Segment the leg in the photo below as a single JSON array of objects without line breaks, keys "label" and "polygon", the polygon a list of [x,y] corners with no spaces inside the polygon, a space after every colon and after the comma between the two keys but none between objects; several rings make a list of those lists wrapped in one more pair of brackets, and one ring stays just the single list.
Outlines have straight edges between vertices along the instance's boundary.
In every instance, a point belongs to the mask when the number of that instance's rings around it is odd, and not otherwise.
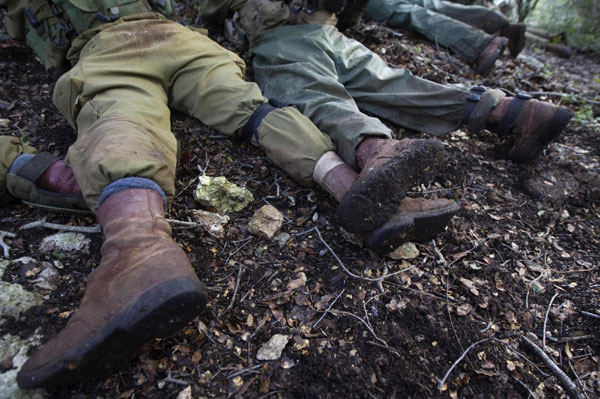
[{"label": "leg", "polygon": [[492,36],[468,24],[405,0],[370,0],[366,9],[366,17],[377,21],[386,22],[391,28],[406,29],[417,32],[433,42],[450,49],[468,62],[475,62],[486,45],[492,40]]},{"label": "leg", "polygon": [[435,135],[442,135],[459,127],[468,90],[459,86],[443,85],[413,76],[408,70],[389,67],[381,58],[358,42],[347,38],[332,27],[330,32],[332,49],[337,49],[336,58],[340,79],[361,109],[407,128]]},{"label": "leg", "polygon": [[473,5],[464,5],[442,0],[408,0],[411,2],[428,9],[445,15],[453,19],[463,22],[476,28],[480,29],[489,34],[495,34],[509,25],[510,21],[505,17],[499,13],[486,7]]},{"label": "leg", "polygon": [[391,137],[391,131],[381,122],[360,112],[355,102],[338,78],[335,63],[324,46],[324,27],[319,25],[297,25],[270,29],[264,33],[252,49],[254,56],[254,68],[256,80],[266,95],[293,104],[321,130],[330,136],[337,147],[338,153],[345,162],[355,166],[355,149],[365,136],[376,136]]},{"label": "leg", "polygon": [[[258,86],[243,79],[245,66],[242,60],[235,54],[222,48],[205,36],[197,35],[196,39],[183,41],[179,44],[183,49],[184,67],[173,74],[173,84],[169,94],[171,106],[194,116],[206,124],[216,128],[227,135],[239,135],[255,111],[267,101]],[[306,117],[293,107],[285,107],[268,113],[257,127],[257,135],[252,139],[252,143],[263,148],[270,159],[299,183],[308,184],[312,182],[312,175],[316,162],[324,153],[336,149],[329,137],[325,135]]]},{"label": "leg", "polygon": [[4,136],[0,136],[0,204],[3,204],[9,201],[12,197],[7,187],[7,180],[10,169],[14,162],[20,155],[27,154],[35,154],[36,150],[32,147],[23,143],[16,137]]}]

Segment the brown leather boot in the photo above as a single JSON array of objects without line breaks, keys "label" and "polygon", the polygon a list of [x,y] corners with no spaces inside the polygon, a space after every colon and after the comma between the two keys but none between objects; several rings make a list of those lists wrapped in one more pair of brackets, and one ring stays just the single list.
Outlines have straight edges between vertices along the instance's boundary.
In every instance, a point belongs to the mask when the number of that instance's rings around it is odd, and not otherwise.
[{"label": "brown leather boot", "polygon": [[35,155],[14,172],[7,175],[7,190],[14,196],[34,206],[56,210],[83,211],[89,211],[88,207],[84,200],[79,186],[73,174],[71,167],[51,154],[42,152]]},{"label": "brown leather boot", "polygon": [[153,337],[165,337],[176,331],[197,316],[206,303],[206,288],[198,279],[184,252],[171,238],[171,229],[164,217],[162,197],[154,191],[145,189],[129,189],[110,196],[99,208],[97,218],[102,228],[105,240],[101,249],[102,259],[100,265],[90,274],[85,294],[78,310],[71,318],[65,328],[32,356],[24,365],[17,376],[18,385],[22,388],[53,387],[73,384],[84,380],[100,378],[120,367],[122,362],[130,359],[139,346]]},{"label": "brown leather boot", "polygon": [[445,199],[438,199],[432,200],[421,198],[407,198],[403,200],[392,218],[381,226],[365,235],[365,242],[366,246],[381,254],[389,253],[405,242],[427,242],[443,231],[450,220],[460,209],[460,205],[453,201]]},{"label": "brown leather boot", "polygon": [[501,35],[508,38],[508,48],[510,53],[512,57],[517,57],[519,53],[523,50],[526,42],[526,37],[525,33],[527,28],[525,24],[519,23],[511,23],[505,28],[501,31]]},{"label": "brown leather boot", "polygon": [[489,74],[493,68],[496,60],[501,56],[504,51],[508,42],[508,39],[503,37],[495,37],[488,43],[479,56],[476,62],[477,66],[476,67],[475,72],[480,75],[485,76]]},{"label": "brown leather boot", "polygon": [[436,140],[414,139],[406,139],[400,140],[376,138],[367,138],[358,146],[356,153],[356,160],[361,172],[343,197],[338,208],[338,221],[343,228],[353,233],[365,233],[371,231],[380,226],[393,216],[405,195],[408,189],[432,178],[446,161],[442,143]]},{"label": "brown leather boot", "polygon": [[514,144],[507,154],[508,158],[518,163],[526,163],[532,161],[550,141],[559,135],[571,119],[573,112],[567,108],[532,99],[527,95],[519,93],[516,97],[508,97],[502,100],[492,111],[488,117],[486,124],[487,129],[499,135],[514,134]]}]

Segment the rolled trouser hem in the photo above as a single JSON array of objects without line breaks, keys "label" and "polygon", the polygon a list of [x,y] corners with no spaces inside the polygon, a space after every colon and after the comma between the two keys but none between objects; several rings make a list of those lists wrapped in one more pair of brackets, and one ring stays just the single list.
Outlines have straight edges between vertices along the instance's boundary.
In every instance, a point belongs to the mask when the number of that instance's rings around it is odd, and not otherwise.
[{"label": "rolled trouser hem", "polygon": [[110,196],[129,189],[149,189],[158,193],[163,198],[163,206],[166,206],[167,198],[161,187],[156,183],[150,179],[137,177],[127,177],[115,181],[108,185],[102,192],[98,201],[98,209]]},{"label": "rolled trouser hem", "polygon": [[473,110],[468,121],[468,131],[471,133],[477,133],[483,130],[485,127],[487,119],[494,107],[502,101],[506,95],[505,93],[498,89],[487,89],[481,96],[481,98]]}]

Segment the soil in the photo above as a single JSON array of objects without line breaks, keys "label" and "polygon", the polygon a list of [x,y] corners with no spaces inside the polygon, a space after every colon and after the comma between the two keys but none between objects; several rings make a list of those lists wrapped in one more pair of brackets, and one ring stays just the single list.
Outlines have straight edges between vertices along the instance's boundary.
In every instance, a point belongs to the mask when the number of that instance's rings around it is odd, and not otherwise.
[{"label": "soil", "polygon": [[[256,199],[246,210],[232,214],[225,238],[217,239],[201,229],[174,229],[175,240],[185,249],[200,278],[209,285],[210,304],[195,321],[167,339],[150,341],[123,370],[105,379],[48,391],[51,398],[402,398],[459,397],[468,398],[567,397],[566,389],[539,357],[521,344],[525,334],[545,342],[548,355],[589,398],[600,396],[600,314],[598,270],[600,262],[600,140],[599,107],[575,98],[599,99],[600,55],[579,53],[565,60],[529,47],[518,60],[505,55],[488,78],[477,77],[461,59],[411,33],[391,30],[378,24],[362,24],[347,33],[383,56],[391,65],[410,69],[414,74],[440,83],[479,83],[515,91],[564,93],[572,96],[540,95],[536,97],[572,107],[577,115],[563,133],[534,163],[522,167],[501,157],[510,143],[486,132],[475,136],[460,130],[441,137],[452,157],[443,174],[432,183],[414,188],[408,195],[453,198],[461,202],[463,211],[452,219],[447,230],[429,243],[416,245],[420,255],[411,260],[393,260],[357,246],[335,223],[336,203],[324,192],[299,186],[273,165],[260,150],[224,136],[183,114],[173,113],[173,131],[184,150],[177,171],[177,198],[168,211],[169,219],[192,220],[190,210],[200,207],[192,199],[193,184],[201,170],[212,176],[222,176],[251,190]],[[87,274],[100,262],[101,235],[92,234],[89,252],[43,255],[37,249],[41,240],[54,232],[46,229],[18,230],[23,224],[42,219],[61,224],[92,225],[93,217],[46,212],[15,201],[0,209],[0,230],[18,233],[10,243],[12,259],[28,256],[55,264],[60,276],[56,290],[44,292],[45,302],[15,319],[7,318],[0,331],[27,338],[37,331],[42,344],[62,329],[84,293]],[[5,37],[0,42],[0,119],[9,119],[8,127],[0,127],[0,134],[19,136],[40,150],[63,156],[77,135],[52,105],[53,82],[27,47]],[[249,235],[246,227],[251,215],[267,202],[285,214],[283,230],[292,236],[284,245]],[[257,350],[276,333],[291,337],[280,359],[273,361],[257,360]],[[12,267],[3,279],[36,290],[25,267]],[[389,124],[399,136],[424,137]],[[397,272],[379,283],[366,280]],[[227,46],[226,40],[217,34],[214,39]]]}]

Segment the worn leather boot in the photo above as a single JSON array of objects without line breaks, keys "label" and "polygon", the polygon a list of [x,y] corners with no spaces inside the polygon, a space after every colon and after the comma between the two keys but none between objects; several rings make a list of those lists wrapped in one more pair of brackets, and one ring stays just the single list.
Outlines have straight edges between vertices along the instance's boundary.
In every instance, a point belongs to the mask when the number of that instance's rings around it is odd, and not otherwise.
[{"label": "worn leather boot", "polygon": [[506,156],[518,163],[526,163],[532,161],[553,139],[559,135],[569,122],[574,113],[567,108],[533,99],[524,94],[519,94],[515,97],[508,97],[504,99],[492,110],[486,122],[486,128],[499,135],[514,134],[514,143]]},{"label": "worn leather boot", "polygon": [[438,199],[412,198],[406,197],[398,208],[396,214],[387,222],[373,231],[365,234],[365,242],[366,246],[381,254],[389,253],[397,248],[405,242],[427,242],[444,230],[450,220],[460,209],[460,205],[453,201],[445,199]]},{"label": "worn leather boot", "polygon": [[[84,200],[79,186],[73,174],[71,167],[51,154],[42,152],[35,155],[26,161],[15,171],[8,172],[6,186],[11,195],[22,200],[31,205],[54,210],[83,211],[90,211]],[[18,158],[15,162],[19,162]]]},{"label": "worn leather boot", "polygon": [[509,39],[502,37],[495,37],[488,43],[479,56],[476,63],[477,64],[475,72],[480,75],[485,76],[489,74],[493,68],[496,60],[501,56],[505,49]]},{"label": "worn leather boot", "polygon": [[356,233],[365,233],[371,231],[380,226],[392,217],[409,189],[414,186],[431,179],[445,162],[446,158],[442,143],[436,140],[414,139],[406,139],[400,140],[376,138],[364,139],[357,149],[356,156],[357,166],[361,169],[360,173],[340,202],[337,214],[340,225],[349,232]]},{"label": "worn leather boot", "polygon": [[167,337],[197,316],[206,303],[206,288],[198,279],[184,252],[171,238],[171,229],[164,217],[162,197],[154,191],[145,189],[129,189],[110,196],[98,209],[97,218],[102,228],[105,240],[101,249],[102,258],[99,266],[90,274],[85,294],[78,310],[71,318],[65,328],[32,356],[24,365],[17,376],[18,385],[22,388],[53,387],[73,384],[81,381],[100,378],[120,367],[122,362],[129,360],[140,345],[154,337]]},{"label": "worn leather boot", "polygon": [[517,57],[518,55],[523,49],[526,43],[526,37],[525,33],[527,28],[525,24],[519,23],[511,23],[505,28],[501,31],[501,35],[508,38],[508,48],[510,53],[512,57]]}]

